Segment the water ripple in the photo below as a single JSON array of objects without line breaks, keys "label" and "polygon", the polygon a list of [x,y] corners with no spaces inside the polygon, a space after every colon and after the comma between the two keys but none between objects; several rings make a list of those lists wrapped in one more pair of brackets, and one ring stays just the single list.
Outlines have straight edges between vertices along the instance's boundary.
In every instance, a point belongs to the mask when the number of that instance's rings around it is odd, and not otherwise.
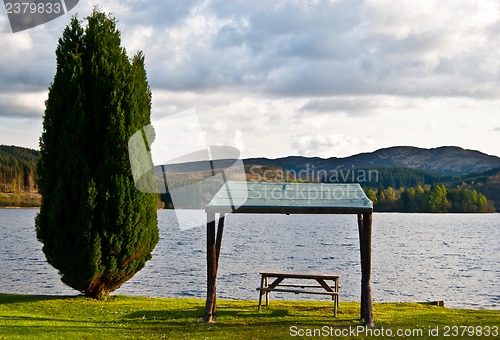
[{"label": "water ripple", "polygon": [[[477,215],[403,214],[374,214],[373,221],[372,289],[374,301],[425,301],[444,300],[446,306],[485,309],[500,309],[500,278],[499,259],[500,219],[498,214]],[[228,215],[222,245],[217,289],[220,298],[257,299],[256,287],[260,284],[259,272],[265,270],[341,273],[341,300],[359,301],[360,283],[359,243],[356,217],[347,215]],[[185,296],[204,298],[206,293],[205,232],[204,228],[181,231],[177,228],[173,211],[159,211],[160,241],[146,267],[116,292],[122,294],[173,297]],[[34,230],[35,209],[0,209],[0,264],[0,292],[74,295],[77,293],[61,283],[57,271],[46,263]],[[280,298],[319,298],[283,294]]]}]

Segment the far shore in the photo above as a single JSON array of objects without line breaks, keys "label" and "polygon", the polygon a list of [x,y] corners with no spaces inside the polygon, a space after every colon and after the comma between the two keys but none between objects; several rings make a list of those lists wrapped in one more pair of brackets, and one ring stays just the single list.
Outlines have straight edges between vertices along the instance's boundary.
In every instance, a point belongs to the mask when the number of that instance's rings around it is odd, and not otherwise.
[{"label": "far shore", "polygon": [[[488,212],[451,212],[441,213],[419,212],[412,212],[390,211],[376,211],[375,209],[374,213],[386,213],[390,214],[394,213],[407,214],[448,214],[452,215],[461,214],[482,214],[480,215],[496,214],[500,213],[496,211]],[[40,208],[39,204],[38,206],[0,206],[0,209],[40,209]],[[173,208],[159,208],[156,210],[176,210]],[[190,210],[200,210],[198,209],[187,209]]]},{"label": "far shore", "polygon": [[38,209],[41,207],[39,206],[0,206],[0,209]]}]

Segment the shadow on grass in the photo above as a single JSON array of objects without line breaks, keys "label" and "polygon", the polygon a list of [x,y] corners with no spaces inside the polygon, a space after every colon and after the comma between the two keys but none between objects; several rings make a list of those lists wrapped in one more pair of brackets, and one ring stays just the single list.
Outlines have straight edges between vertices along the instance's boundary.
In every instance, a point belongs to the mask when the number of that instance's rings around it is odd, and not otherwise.
[{"label": "shadow on grass", "polygon": [[224,303],[222,306],[217,307],[216,324],[207,324],[202,322],[202,318],[204,313],[204,306],[198,306],[185,309],[157,310],[146,310],[130,313],[124,316],[125,322],[143,322],[153,326],[162,326],[178,324],[191,325],[195,325],[212,327],[217,325],[226,327],[241,326],[246,325],[270,327],[276,326],[281,327],[289,327],[293,325],[321,326],[328,325],[340,328],[352,326],[357,326],[361,324],[360,320],[351,313],[343,313],[339,311],[337,319],[333,315],[333,309],[329,306],[298,306],[294,307],[278,305],[263,307],[261,311],[257,311],[257,306],[236,306]]},{"label": "shadow on grass", "polygon": [[[147,320],[181,320],[185,321],[189,319],[198,321],[203,317],[205,306],[200,306],[187,309],[171,310],[145,310],[131,313],[124,316],[124,319]],[[241,319],[246,318],[254,320],[257,319],[265,319],[271,317],[280,317],[278,318],[286,317],[290,312],[286,309],[281,309],[271,310],[266,313],[244,307],[237,307],[226,306],[218,308],[216,318],[221,319]]]},{"label": "shadow on grass", "polygon": [[187,319],[192,319],[199,318],[203,315],[204,311],[204,307],[192,307],[192,308],[173,310],[143,310],[127,314],[123,318],[127,320],[143,320],[154,321],[177,320],[182,320],[183,322]]},{"label": "shadow on grass", "polygon": [[79,339],[110,338],[109,334],[121,334],[123,339],[123,333],[127,334],[134,334],[136,329],[119,325],[102,324],[96,325],[84,325],[80,324],[68,325],[67,324],[61,325],[31,325],[28,327],[24,325],[19,325],[9,326],[9,331],[10,335],[21,338],[27,338],[36,339],[43,335],[43,338],[60,339],[61,335],[69,337],[70,339],[75,338]]},{"label": "shadow on grass", "polygon": [[67,322],[74,323],[81,323],[80,321],[76,320],[65,319],[55,318],[46,317],[26,316],[0,316],[0,322],[1,324],[3,320],[10,322],[20,322],[22,323],[27,322],[31,323],[35,322],[60,322],[69,323]]},{"label": "shadow on grass", "polygon": [[73,295],[69,296],[59,295],[60,296],[52,295],[32,295],[14,294],[10,294],[0,293],[0,304],[19,303],[39,302],[40,301],[64,299],[75,298],[79,297],[81,295]]}]

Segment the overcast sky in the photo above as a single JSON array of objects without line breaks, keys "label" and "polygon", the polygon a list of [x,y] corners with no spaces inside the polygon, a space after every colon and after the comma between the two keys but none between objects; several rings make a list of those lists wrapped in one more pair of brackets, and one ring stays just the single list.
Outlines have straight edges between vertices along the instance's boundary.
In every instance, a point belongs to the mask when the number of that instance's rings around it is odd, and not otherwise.
[{"label": "overcast sky", "polygon": [[[148,77],[153,93],[153,118],[158,119],[189,108],[196,109],[209,144],[236,146],[244,158],[262,156],[274,158],[291,155],[341,157],[391,146],[408,145],[428,148],[446,145],[454,145],[500,156],[500,9],[498,1],[417,1],[411,0],[323,1],[307,0],[285,1],[107,0],[101,7],[116,17],[124,46],[131,57],[138,50],[145,52]],[[37,149],[48,87],[55,73],[55,50],[58,38],[74,13],[81,19],[90,14],[95,2],[80,0],[79,4],[67,14],[47,24],[13,34],[4,7],[0,12],[0,144],[18,145]]]}]

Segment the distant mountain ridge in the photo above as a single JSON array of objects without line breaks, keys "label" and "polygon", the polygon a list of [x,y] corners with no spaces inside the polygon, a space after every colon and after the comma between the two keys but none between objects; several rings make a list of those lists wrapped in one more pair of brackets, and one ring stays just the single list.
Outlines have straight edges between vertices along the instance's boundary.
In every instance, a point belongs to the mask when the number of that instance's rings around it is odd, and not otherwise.
[{"label": "distant mountain ridge", "polygon": [[[307,172],[306,180],[314,179],[321,171],[330,174],[335,171],[347,176],[348,182],[356,169],[375,170],[378,176],[373,183],[368,180],[363,182],[367,187],[389,187],[398,188],[422,185],[443,184],[451,188],[463,185],[485,194],[488,199],[494,201],[496,210],[500,213],[500,158],[477,151],[448,146],[429,149],[405,146],[380,149],[369,153],[362,153],[343,158],[335,157],[328,158],[292,156],[277,159],[259,158],[244,159],[246,179],[250,181],[261,180],[301,180]],[[36,191],[36,162],[40,153],[35,150],[13,146],[0,145],[0,206],[36,206],[41,200],[39,195],[33,198]],[[194,162],[181,165],[172,165],[170,170],[184,173],[186,178],[192,178],[186,173],[193,172],[192,179],[196,179],[200,172],[208,172],[205,162]],[[217,162],[217,166],[229,166],[233,162],[221,160]]]},{"label": "distant mountain ridge", "polygon": [[[346,157],[335,157],[325,158],[315,157],[293,156],[271,159],[263,157],[255,158],[248,158],[243,160],[245,165],[274,165],[290,171],[312,170],[316,171],[323,170],[330,171],[334,170],[363,169],[390,167],[401,167],[424,170],[443,175],[461,175],[471,173],[479,173],[496,168],[500,168],[500,157],[489,155],[479,151],[452,146],[446,146],[428,149],[409,146],[397,146],[380,149],[372,152],[361,153]],[[15,146],[0,145],[0,155],[3,159],[2,165],[12,166],[14,162],[22,166],[26,164],[33,166],[39,156],[39,151]],[[198,162],[194,162],[192,171],[200,170]],[[223,160],[218,162],[223,164]]]},{"label": "distant mountain ridge", "polygon": [[404,167],[425,170],[444,175],[460,175],[473,172],[477,173],[500,167],[500,157],[490,155],[474,150],[470,150],[452,146],[446,146],[428,149],[408,146],[397,146],[377,150],[369,153],[362,153],[343,158],[334,157],[328,158],[293,156],[275,159],[261,158],[254,158],[244,159],[245,165],[275,165],[290,171],[322,171],[344,170],[353,168],[362,169],[389,167]]}]

